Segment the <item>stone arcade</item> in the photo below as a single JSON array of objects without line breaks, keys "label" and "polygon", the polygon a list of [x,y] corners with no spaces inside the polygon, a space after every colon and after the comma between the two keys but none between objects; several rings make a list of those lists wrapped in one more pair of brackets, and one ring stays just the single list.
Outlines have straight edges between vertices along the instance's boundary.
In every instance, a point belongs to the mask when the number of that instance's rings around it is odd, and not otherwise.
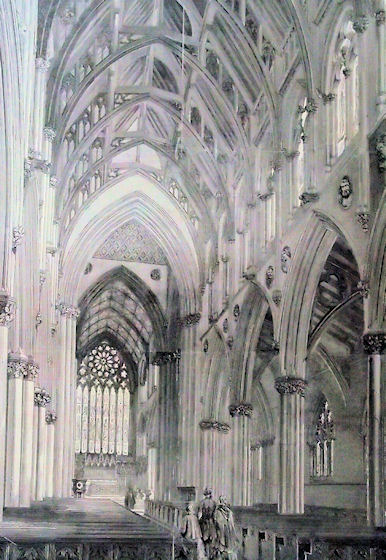
[{"label": "stone arcade", "polygon": [[[176,538],[187,503],[198,503],[205,488],[211,488],[215,499],[225,495],[232,506],[239,543],[238,560],[384,558],[385,399],[386,297],[386,0],[0,0],[0,517],[0,559],[163,559],[197,555],[194,543]],[[147,519],[120,507],[128,491],[146,511]],[[82,498],[74,498],[74,484]]]}]

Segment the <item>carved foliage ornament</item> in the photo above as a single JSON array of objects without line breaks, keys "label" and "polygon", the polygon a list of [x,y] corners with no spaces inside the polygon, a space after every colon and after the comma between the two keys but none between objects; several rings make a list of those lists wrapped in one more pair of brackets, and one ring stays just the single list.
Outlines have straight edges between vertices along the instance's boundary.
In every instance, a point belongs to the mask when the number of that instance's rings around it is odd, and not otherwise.
[{"label": "carved foliage ornament", "polygon": [[25,234],[25,231],[23,226],[17,226],[13,228],[12,235],[12,248],[13,252],[15,252],[18,245],[19,246],[20,245],[23,238]]},{"label": "carved foliage ornament", "polygon": [[75,307],[64,303],[60,303],[58,306],[61,315],[65,316],[67,318],[73,319],[77,319],[79,316],[79,310]]},{"label": "carved foliage ornament", "polygon": [[280,290],[274,290],[272,296],[273,302],[274,300],[275,305],[279,306],[281,302],[282,298],[282,294]]},{"label": "carved foliage ornament", "polygon": [[8,358],[7,370],[8,378],[23,378],[28,376],[28,363],[26,359],[18,358],[20,359],[12,358]]},{"label": "carved foliage ornament", "polygon": [[14,320],[15,314],[15,310],[16,306],[15,301],[7,295],[0,295],[0,326],[8,326]]},{"label": "carved foliage ornament", "polygon": [[252,416],[253,408],[252,404],[248,403],[240,402],[242,403],[234,404],[230,405],[229,408],[230,415],[233,417],[238,416],[245,416],[250,417]]},{"label": "carved foliage ornament", "polygon": [[202,420],[199,424],[200,428],[203,430],[215,430],[223,433],[227,433],[230,431],[230,427],[228,424],[224,423],[214,420],[209,419],[207,420]]},{"label": "carved foliage ornament", "polygon": [[199,322],[201,318],[201,314],[198,312],[199,313],[194,313],[186,315],[186,316],[179,319],[177,324],[181,327],[190,327],[195,325]]},{"label": "carved foliage ornament", "polygon": [[181,352],[178,348],[178,350],[169,352],[157,352],[155,357],[153,359],[152,364],[160,366],[165,364],[174,362],[180,359],[181,357]]},{"label": "carved foliage ornament", "polygon": [[35,406],[42,407],[44,407],[51,402],[51,397],[47,391],[43,388],[36,387],[35,390],[34,398],[34,402]]},{"label": "carved foliage ornament", "polygon": [[46,413],[46,417],[45,417],[47,425],[48,424],[53,424],[55,423],[57,419],[57,415],[56,412],[52,411],[47,411]]},{"label": "carved foliage ornament", "polygon": [[305,380],[298,378],[286,376],[276,378],[275,383],[275,388],[281,395],[286,394],[297,394],[305,398],[305,390],[307,384]]},{"label": "carved foliage ornament", "polygon": [[377,354],[384,354],[386,347],[386,332],[376,331],[378,332],[372,332],[366,333],[363,337],[363,344],[365,352],[370,355]]}]

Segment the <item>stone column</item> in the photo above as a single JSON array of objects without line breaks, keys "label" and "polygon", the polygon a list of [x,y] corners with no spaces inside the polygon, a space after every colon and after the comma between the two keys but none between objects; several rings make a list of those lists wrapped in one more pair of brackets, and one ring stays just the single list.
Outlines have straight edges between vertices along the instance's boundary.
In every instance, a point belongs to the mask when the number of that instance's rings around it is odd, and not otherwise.
[{"label": "stone column", "polygon": [[281,377],[275,380],[275,387],[280,395],[280,446],[279,469],[279,514],[304,514],[304,400],[306,383],[303,379],[292,377]]},{"label": "stone column", "polygon": [[51,498],[54,494],[54,454],[55,432],[55,423],[57,419],[56,413],[53,411],[47,411],[45,419],[47,426],[47,442],[46,465],[46,487],[45,496]]},{"label": "stone column", "polygon": [[197,379],[195,373],[195,356],[197,336],[197,325],[201,317],[200,313],[195,313],[186,316],[179,320],[179,326],[184,329],[182,333],[183,339],[183,352],[180,367],[180,382],[178,399],[179,401],[179,437],[181,445],[180,467],[178,477],[179,487],[192,487],[197,485],[196,474],[198,470],[197,463],[198,456],[195,452],[199,443],[196,414],[196,402],[197,396],[196,385]]},{"label": "stone column", "polygon": [[34,400],[37,408],[38,422],[37,445],[36,468],[36,500],[41,500],[45,497],[46,477],[47,445],[47,435],[46,412],[46,406],[52,399],[45,389],[43,389],[36,387]]},{"label": "stone column", "polygon": [[378,527],[385,526],[384,507],[384,442],[382,408],[383,389],[382,366],[382,355],[385,351],[386,347],[386,332],[369,332],[364,335],[363,339],[363,343],[365,351],[368,355],[368,394],[367,398],[368,418],[367,450],[368,464],[367,491],[367,519],[369,525]]},{"label": "stone column", "polygon": [[250,420],[253,410],[252,404],[247,403],[238,403],[230,406],[229,411],[233,420],[231,426],[232,430],[233,462],[232,469],[233,505],[249,505],[250,501]]},{"label": "stone column", "polygon": [[55,431],[55,464],[57,468],[54,473],[55,487],[54,492],[56,497],[64,497],[71,496],[71,486],[73,474],[72,469],[74,454],[73,427],[75,414],[74,409],[74,403],[75,395],[72,394],[75,383],[76,374],[75,359],[76,329],[76,320],[79,315],[79,311],[73,306],[61,303],[59,309],[61,315],[60,320],[60,331],[61,341],[60,345],[59,368],[57,386],[57,409],[58,419]]},{"label": "stone column", "polygon": [[31,495],[33,464],[34,414],[34,384],[38,374],[38,366],[33,361],[29,360],[23,386],[23,409],[22,414],[23,418],[22,439],[21,471],[20,476],[20,507],[30,507]]},{"label": "stone column", "polygon": [[7,440],[6,463],[5,507],[19,507],[19,491],[21,468],[22,436],[22,421],[23,417],[22,413],[23,403],[23,380],[28,370],[27,357],[16,354],[8,356],[8,391],[7,414]]},{"label": "stone column", "polygon": [[14,300],[4,293],[0,295],[0,522],[2,518],[4,504],[5,486],[5,468],[6,446],[6,421],[7,399],[7,374],[8,340],[8,327],[14,318],[15,308],[15,304]]},{"label": "stone column", "polygon": [[172,487],[176,479],[177,453],[177,403],[177,389],[179,373],[179,362],[181,355],[180,350],[168,352],[157,352],[152,364],[160,366],[160,398],[159,402],[160,410],[160,436],[159,447],[160,451],[159,464],[159,488],[157,488],[157,499],[171,500]]}]

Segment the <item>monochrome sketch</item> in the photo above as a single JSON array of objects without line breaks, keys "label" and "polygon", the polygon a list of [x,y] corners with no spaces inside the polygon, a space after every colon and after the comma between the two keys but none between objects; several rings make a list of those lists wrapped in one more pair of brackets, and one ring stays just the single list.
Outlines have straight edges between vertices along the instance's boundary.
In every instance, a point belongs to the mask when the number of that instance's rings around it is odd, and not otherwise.
[{"label": "monochrome sketch", "polygon": [[386,183],[386,0],[0,0],[0,560],[378,560],[386,558],[385,511]]}]

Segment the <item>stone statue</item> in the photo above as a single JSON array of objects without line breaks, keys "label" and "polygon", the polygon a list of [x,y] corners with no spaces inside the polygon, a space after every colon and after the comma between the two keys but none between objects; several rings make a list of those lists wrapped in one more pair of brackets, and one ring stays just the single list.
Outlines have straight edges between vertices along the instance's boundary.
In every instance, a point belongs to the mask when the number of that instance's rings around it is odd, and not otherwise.
[{"label": "stone statue", "polygon": [[213,547],[216,537],[216,531],[214,521],[214,512],[216,507],[216,503],[213,499],[211,490],[207,488],[204,491],[204,497],[199,504],[198,509],[198,518],[202,536],[202,540],[204,545],[205,553],[208,559],[213,558],[212,553]]},{"label": "stone statue", "polygon": [[234,524],[233,514],[227,500],[224,496],[220,496],[214,512],[214,520],[216,532],[215,551],[214,558],[229,560],[237,560],[237,554],[238,540]]},{"label": "stone statue", "polygon": [[341,206],[345,209],[351,208],[352,200],[352,195],[353,191],[352,187],[351,182],[348,176],[344,176],[341,181],[339,187],[338,196],[338,200]]}]

